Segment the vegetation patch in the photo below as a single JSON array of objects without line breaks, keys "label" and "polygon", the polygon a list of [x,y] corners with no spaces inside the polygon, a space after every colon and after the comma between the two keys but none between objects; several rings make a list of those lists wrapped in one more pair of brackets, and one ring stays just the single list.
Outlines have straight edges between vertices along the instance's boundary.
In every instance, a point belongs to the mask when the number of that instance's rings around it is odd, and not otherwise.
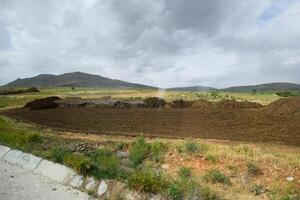
[{"label": "vegetation patch", "polygon": [[229,178],[221,172],[218,170],[214,169],[209,171],[208,171],[206,175],[203,177],[205,181],[210,182],[214,184],[216,183],[220,183],[226,185],[230,185],[231,183]]},{"label": "vegetation patch", "polygon": [[139,138],[135,141],[134,141],[129,150],[129,159],[131,163],[133,166],[137,166],[142,163],[144,159],[146,159],[150,152],[150,150],[151,146],[147,143],[145,141],[143,138]]}]

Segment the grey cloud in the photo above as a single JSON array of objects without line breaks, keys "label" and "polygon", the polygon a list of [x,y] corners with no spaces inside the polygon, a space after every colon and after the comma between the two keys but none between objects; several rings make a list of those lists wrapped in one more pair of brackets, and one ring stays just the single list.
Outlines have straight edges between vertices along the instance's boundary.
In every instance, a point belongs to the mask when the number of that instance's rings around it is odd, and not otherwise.
[{"label": "grey cloud", "polygon": [[254,84],[258,82],[279,81],[287,81],[300,82],[299,72],[300,34],[299,15],[300,3],[295,1],[289,1],[279,13],[272,13],[272,18],[265,19],[260,17],[279,2],[275,0],[236,1],[232,0],[147,0],[143,1],[137,0],[68,0],[64,1],[48,0],[44,1],[32,0],[19,1],[15,0],[0,0],[0,68],[5,74],[0,74],[0,85],[19,77],[33,76],[39,73],[61,73],[73,71],[83,71],[120,79],[165,87],[196,85],[205,85],[223,87],[238,84]]}]

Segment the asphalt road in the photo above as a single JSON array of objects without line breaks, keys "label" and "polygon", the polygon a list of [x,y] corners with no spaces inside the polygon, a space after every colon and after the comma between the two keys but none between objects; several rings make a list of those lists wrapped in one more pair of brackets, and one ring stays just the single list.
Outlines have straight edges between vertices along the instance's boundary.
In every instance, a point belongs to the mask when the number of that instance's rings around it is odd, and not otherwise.
[{"label": "asphalt road", "polygon": [[0,200],[87,200],[90,198],[87,194],[63,185],[56,183],[45,177],[41,175],[35,174],[33,172],[23,169],[20,167],[1,160],[0,161]]}]

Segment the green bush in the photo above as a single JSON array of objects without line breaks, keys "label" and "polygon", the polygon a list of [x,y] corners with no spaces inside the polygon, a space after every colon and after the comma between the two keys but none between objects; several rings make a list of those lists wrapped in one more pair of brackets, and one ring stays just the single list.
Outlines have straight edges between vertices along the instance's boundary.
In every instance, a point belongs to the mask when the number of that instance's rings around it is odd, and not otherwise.
[{"label": "green bush", "polygon": [[184,146],[185,152],[193,154],[196,153],[201,153],[203,154],[207,152],[208,148],[209,147],[205,144],[200,143],[202,144],[200,144],[196,142],[189,140],[184,144]]},{"label": "green bush", "polygon": [[161,142],[157,140],[155,142],[151,144],[150,152],[151,158],[157,162],[161,161],[164,154],[166,150],[166,146]]},{"label": "green bush", "polygon": [[95,177],[100,179],[105,178],[115,179],[119,174],[120,172],[120,162],[117,156],[116,157],[110,149],[102,148],[104,149],[98,149],[94,152],[92,153],[91,158],[92,165],[91,168],[91,172]]},{"label": "green bush", "polygon": [[191,168],[185,167],[183,167],[179,169],[178,172],[180,177],[183,178],[187,178],[191,176],[192,175],[192,171]]},{"label": "green bush", "polygon": [[43,141],[42,137],[38,134],[34,133],[36,134],[32,134],[28,135],[27,140],[29,143],[33,143],[38,144],[43,142]]},{"label": "green bush", "polygon": [[136,189],[146,192],[158,193],[164,191],[167,187],[168,184],[164,177],[160,173],[156,173],[152,171],[148,170],[141,170],[133,173],[128,179],[128,187]]},{"label": "green bush", "polygon": [[115,151],[122,150],[127,146],[127,143],[126,143],[122,141],[119,141],[114,144],[114,149]]},{"label": "green bush", "polygon": [[132,165],[135,166],[136,166],[142,163],[144,159],[146,159],[150,152],[150,145],[145,142],[143,138],[139,138],[132,144],[129,150],[129,159]]},{"label": "green bush", "polygon": [[84,175],[86,175],[90,174],[92,168],[92,164],[90,160],[87,156],[80,154],[68,154],[64,157],[63,162],[63,163],[79,172]]},{"label": "green bush", "polygon": [[230,185],[231,183],[229,178],[218,170],[215,169],[213,170],[208,171],[206,175],[204,176],[204,180],[207,180],[205,181],[210,182],[214,184],[215,183],[221,183],[226,185]]},{"label": "green bush", "polygon": [[69,154],[70,154],[69,150],[65,149],[67,148],[59,147],[53,147],[55,148],[51,149],[51,158],[52,158],[54,162],[61,163],[63,163],[64,157]]},{"label": "green bush", "polygon": [[261,175],[262,173],[261,169],[255,164],[255,163],[251,162],[247,164],[247,171],[249,174],[256,175]]},{"label": "green bush", "polygon": [[181,188],[176,184],[174,184],[174,183],[170,185],[168,189],[168,195],[169,199],[174,200],[181,200],[183,196]]}]

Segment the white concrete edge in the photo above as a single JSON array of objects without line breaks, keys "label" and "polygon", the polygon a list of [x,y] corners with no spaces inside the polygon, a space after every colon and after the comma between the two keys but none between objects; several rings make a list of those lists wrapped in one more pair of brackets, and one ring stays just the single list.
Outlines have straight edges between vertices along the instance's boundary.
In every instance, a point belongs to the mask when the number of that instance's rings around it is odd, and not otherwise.
[{"label": "white concrete edge", "polygon": [[3,160],[12,164],[15,164],[25,169],[41,175],[45,176],[54,181],[77,189],[81,187],[83,183],[83,176],[79,175],[72,169],[63,165],[55,163],[33,155],[16,150],[10,148],[2,145],[0,145],[0,160]]}]

